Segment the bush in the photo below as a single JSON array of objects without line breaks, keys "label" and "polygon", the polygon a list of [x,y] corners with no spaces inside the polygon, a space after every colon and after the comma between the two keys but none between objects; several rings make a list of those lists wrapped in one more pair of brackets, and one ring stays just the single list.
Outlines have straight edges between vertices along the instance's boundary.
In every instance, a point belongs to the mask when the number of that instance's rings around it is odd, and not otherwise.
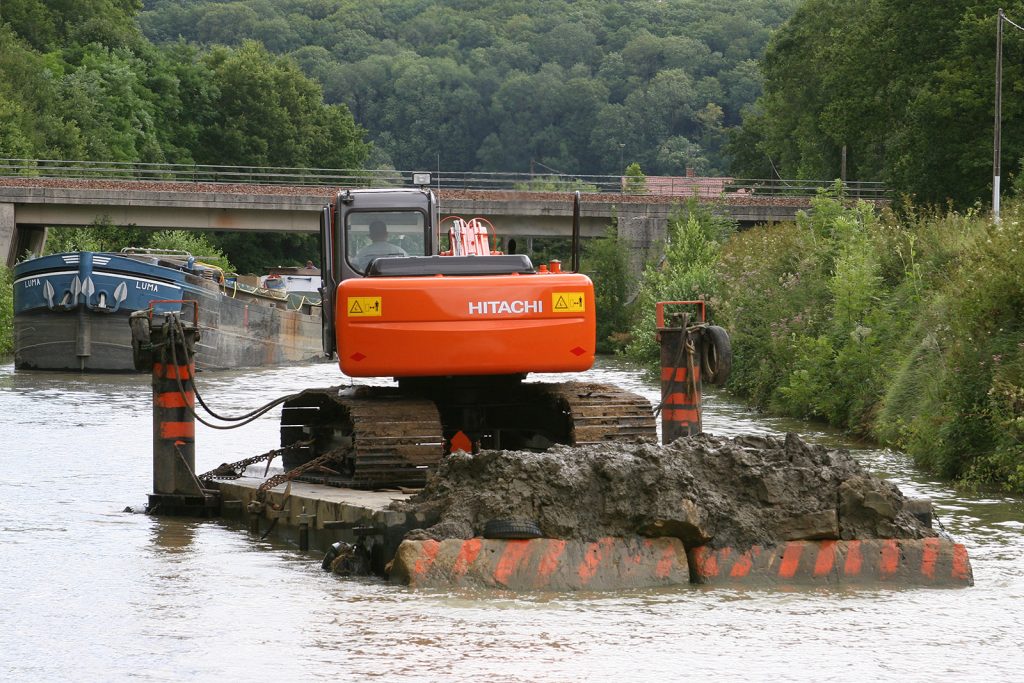
[{"label": "bush", "polygon": [[5,266],[0,266],[0,357],[5,357],[13,353],[13,270]]},{"label": "bush", "polygon": [[202,235],[185,231],[162,231],[153,234],[148,243],[148,247],[154,249],[179,250],[188,252],[203,262],[218,267],[227,272],[232,272],[234,268],[221,250],[215,247]]},{"label": "bush", "polygon": [[629,328],[630,308],[628,304],[629,288],[631,278],[625,244],[618,238],[617,229],[612,225],[601,238],[585,242],[582,258],[582,270],[590,276],[594,285],[596,316],[597,320],[596,343],[598,353],[609,353],[623,350],[624,334]]},{"label": "bush", "polygon": [[148,240],[148,233],[138,228],[122,227],[103,222],[96,222],[89,226],[56,228],[48,229],[44,253],[48,254],[80,251],[115,252],[127,247],[136,247],[145,246]]},{"label": "bush", "polygon": [[646,176],[642,171],[639,163],[633,162],[627,166],[625,170],[624,187],[625,193],[642,194],[646,192]]},{"label": "bush", "polygon": [[815,199],[813,214],[801,215],[795,224],[763,226],[735,235],[724,245],[717,267],[718,319],[732,334],[734,358],[730,389],[754,404],[787,415],[818,418],[907,450],[920,464],[949,477],[975,482],[996,482],[1024,492],[1024,246],[1024,231],[1019,208],[1005,212],[1003,224],[998,226],[973,212],[940,214],[909,209],[902,217],[864,205],[850,206],[831,196]]},{"label": "bush", "polygon": [[99,222],[89,226],[51,229],[48,231],[45,250],[46,254],[81,251],[117,252],[124,248],[129,247],[186,251],[207,263],[218,266],[226,271],[232,271],[233,267],[221,249],[215,247],[205,235],[186,231],[162,231],[153,233],[136,228],[115,226],[105,223]]}]

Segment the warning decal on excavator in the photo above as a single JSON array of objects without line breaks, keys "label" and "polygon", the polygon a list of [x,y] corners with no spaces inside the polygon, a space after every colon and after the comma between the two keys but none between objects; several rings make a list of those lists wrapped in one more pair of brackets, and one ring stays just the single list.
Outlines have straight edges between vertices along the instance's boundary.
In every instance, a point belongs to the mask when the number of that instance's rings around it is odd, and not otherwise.
[{"label": "warning decal on excavator", "polygon": [[572,313],[585,312],[585,303],[584,292],[556,292],[552,294],[552,310],[556,313]]},{"label": "warning decal on excavator", "polygon": [[382,297],[377,296],[375,297],[348,297],[346,310],[349,317],[376,317],[382,315]]}]

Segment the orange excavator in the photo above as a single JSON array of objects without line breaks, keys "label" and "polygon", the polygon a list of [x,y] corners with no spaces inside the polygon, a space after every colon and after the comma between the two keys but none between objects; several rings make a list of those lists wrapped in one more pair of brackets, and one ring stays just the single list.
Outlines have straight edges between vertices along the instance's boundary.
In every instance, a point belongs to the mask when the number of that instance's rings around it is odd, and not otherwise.
[{"label": "orange excavator", "polygon": [[647,399],[610,385],[581,382],[526,382],[527,374],[581,372],[593,366],[595,349],[595,303],[592,281],[579,271],[579,194],[575,195],[571,270],[563,271],[559,262],[535,266],[527,255],[494,251],[492,229],[486,220],[449,218],[444,241],[436,196],[429,189],[429,174],[416,174],[416,188],[341,190],[321,214],[324,353],[337,355],[341,371],[352,378],[394,378],[398,386],[353,386],[306,390],[283,405],[281,432],[287,470],[332,452],[333,484],[358,488],[423,485],[428,468],[451,451],[486,449],[543,450],[555,444],[584,444],[615,440],[655,439],[655,421]]}]

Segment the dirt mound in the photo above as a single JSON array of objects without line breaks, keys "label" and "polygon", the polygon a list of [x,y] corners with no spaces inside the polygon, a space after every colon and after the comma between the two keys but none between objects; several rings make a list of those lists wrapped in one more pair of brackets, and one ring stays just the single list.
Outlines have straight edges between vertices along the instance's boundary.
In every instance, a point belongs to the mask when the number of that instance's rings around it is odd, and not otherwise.
[{"label": "dirt mound", "polygon": [[457,452],[444,460],[423,491],[407,501],[393,504],[398,509],[420,512],[440,521],[427,529],[412,531],[410,538],[469,538],[482,535],[488,521],[499,519],[534,521],[546,537],[593,540],[606,536],[676,536],[687,545],[727,546],[772,545],[789,540],[893,538],[914,539],[936,535],[905,509],[905,498],[893,484],[871,475],[846,452],[808,444],[792,433],[781,439],[760,436],[725,439],[706,434],[678,440],[666,446],[621,443],[579,447],[557,447],[544,453],[500,451],[484,451],[474,455]]}]

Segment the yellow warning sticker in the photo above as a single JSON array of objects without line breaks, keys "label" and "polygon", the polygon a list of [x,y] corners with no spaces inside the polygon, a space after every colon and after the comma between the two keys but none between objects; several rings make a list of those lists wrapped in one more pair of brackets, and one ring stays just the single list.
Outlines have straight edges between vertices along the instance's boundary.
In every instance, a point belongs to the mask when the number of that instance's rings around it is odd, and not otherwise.
[{"label": "yellow warning sticker", "polygon": [[382,315],[382,297],[347,297],[347,310],[348,317],[376,317]]},{"label": "yellow warning sticker", "polygon": [[552,294],[552,308],[555,313],[571,313],[585,312],[585,298],[583,292],[556,292]]}]

